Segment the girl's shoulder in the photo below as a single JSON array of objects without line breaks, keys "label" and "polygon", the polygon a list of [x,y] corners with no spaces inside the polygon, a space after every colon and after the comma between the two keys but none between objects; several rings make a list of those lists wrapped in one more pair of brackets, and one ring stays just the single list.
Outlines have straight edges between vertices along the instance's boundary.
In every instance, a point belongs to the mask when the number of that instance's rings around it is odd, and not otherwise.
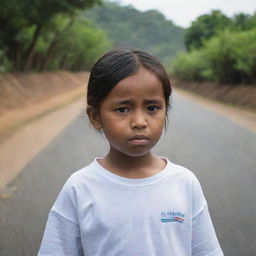
[{"label": "girl's shoulder", "polygon": [[83,182],[87,180],[95,179],[99,177],[97,173],[97,164],[95,163],[96,159],[92,161],[92,162],[85,166],[73,172],[70,176],[67,181],[71,183],[72,184],[78,184],[83,181]]},{"label": "girl's shoulder", "polygon": [[175,175],[179,176],[184,179],[189,180],[198,180],[196,176],[193,171],[188,168],[184,166],[173,162],[166,158],[168,163],[169,172],[174,174]]},{"label": "girl's shoulder", "polygon": [[65,199],[64,201],[68,198],[67,202],[68,201],[76,201],[77,197],[84,196],[90,196],[90,188],[93,183],[97,180],[97,172],[95,171],[94,160],[93,162],[80,169],[79,169],[71,174],[66,181],[63,186],[60,192],[57,201],[58,203],[59,199],[60,198]]}]

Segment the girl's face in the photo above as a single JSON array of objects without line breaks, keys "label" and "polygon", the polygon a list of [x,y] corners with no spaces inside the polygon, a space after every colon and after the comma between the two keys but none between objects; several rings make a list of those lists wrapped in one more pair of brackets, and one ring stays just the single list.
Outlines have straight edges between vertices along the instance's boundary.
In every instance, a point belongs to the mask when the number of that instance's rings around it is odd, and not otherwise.
[{"label": "girl's face", "polygon": [[111,92],[103,101],[100,106],[99,115],[95,118],[93,123],[96,128],[101,128],[109,142],[111,153],[115,152],[118,154],[122,154],[133,157],[143,156],[150,152],[151,148],[157,143],[161,136],[165,121],[166,109],[164,95],[161,82],[159,80],[153,73],[143,68],[140,68],[137,73],[122,80],[115,86]]}]

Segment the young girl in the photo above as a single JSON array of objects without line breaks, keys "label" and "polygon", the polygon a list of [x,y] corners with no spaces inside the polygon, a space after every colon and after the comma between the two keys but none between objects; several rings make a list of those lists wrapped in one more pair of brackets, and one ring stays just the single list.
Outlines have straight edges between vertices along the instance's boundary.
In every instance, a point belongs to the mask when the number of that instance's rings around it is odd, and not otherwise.
[{"label": "young girl", "polygon": [[40,250],[38,255],[56,255],[115,256],[187,256],[191,255],[210,256],[219,256],[223,254],[218,242],[209,214],[207,204],[199,183],[197,179],[191,171],[170,161],[166,158],[153,155],[150,151],[160,138],[165,127],[171,92],[171,88],[168,77],[163,67],[156,58],[144,51],[127,49],[112,50],[101,57],[92,69],[88,85],[87,104],[87,113],[91,123],[96,130],[103,132],[109,143],[110,150],[105,157],[97,157],[92,163],[73,174],[66,182],[50,212]]}]

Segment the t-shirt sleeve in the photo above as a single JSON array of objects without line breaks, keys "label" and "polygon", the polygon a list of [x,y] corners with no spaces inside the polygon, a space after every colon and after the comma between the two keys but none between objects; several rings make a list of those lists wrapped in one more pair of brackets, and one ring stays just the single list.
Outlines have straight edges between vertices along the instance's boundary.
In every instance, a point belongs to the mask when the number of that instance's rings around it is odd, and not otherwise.
[{"label": "t-shirt sleeve", "polygon": [[211,219],[209,212],[207,203],[205,198],[199,181],[196,178],[193,183],[193,189],[192,222],[192,256],[223,256],[223,253],[219,244]]},{"label": "t-shirt sleeve", "polygon": [[76,206],[76,197],[75,190],[70,179],[65,183],[62,189],[49,214],[40,249],[39,248],[38,256],[48,256],[52,255],[56,256],[61,255],[63,256],[72,255],[72,256],[83,255],[83,253],[80,236],[80,232],[77,215]]}]

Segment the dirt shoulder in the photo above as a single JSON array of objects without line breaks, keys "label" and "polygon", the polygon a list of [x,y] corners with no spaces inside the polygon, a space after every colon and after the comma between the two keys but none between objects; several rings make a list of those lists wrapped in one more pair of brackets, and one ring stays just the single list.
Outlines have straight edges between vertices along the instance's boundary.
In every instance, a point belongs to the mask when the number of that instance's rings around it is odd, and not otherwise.
[{"label": "dirt shoulder", "polygon": [[[0,142],[0,197],[5,198],[9,197],[16,188],[11,183],[19,174],[24,167],[66,127],[70,123],[80,114],[82,109],[85,109],[84,94],[85,92],[82,86],[71,91],[61,94],[43,102],[18,110],[21,111],[9,115],[9,120],[18,120],[16,127],[12,132],[6,135],[5,139]],[[226,105],[212,100],[206,99],[193,93],[178,88],[174,88],[174,93],[186,98],[214,112],[226,117],[235,123],[251,131],[256,133],[256,113],[239,108]],[[31,117],[23,120],[24,116]]]},{"label": "dirt shoulder", "polygon": [[[67,106],[50,113],[24,126],[1,144],[0,145],[0,191],[4,189],[9,184],[17,177],[22,169],[45,147],[70,123],[79,115],[84,103],[80,100],[79,100]],[[8,197],[8,193],[3,191],[2,192],[2,197]],[[14,189],[11,185],[9,189],[13,190]]]},{"label": "dirt shoulder", "polygon": [[175,87],[187,90],[207,98],[215,100],[219,102],[222,102],[226,104],[235,106],[241,108],[250,110],[256,112],[256,84],[247,85],[249,84],[236,84],[238,85],[230,84],[222,84],[214,82],[204,81],[206,82],[187,81],[175,78],[171,78],[171,82]]},{"label": "dirt shoulder", "polygon": [[[5,99],[5,105],[1,102],[0,121],[0,190],[0,197],[9,197],[9,192],[15,190],[11,183],[15,179],[30,160],[35,156],[71,122],[80,114],[85,105],[86,85],[90,74],[85,72],[77,74],[66,72],[58,72],[56,76],[54,73],[48,74],[40,74],[37,76],[30,74],[24,78],[22,73],[18,79],[13,75],[8,76],[15,81],[13,88],[9,88],[9,92],[10,103],[12,107],[8,107],[8,101]],[[35,92],[36,88],[32,89],[32,96],[24,97],[26,100],[25,104],[18,102],[20,95],[12,95],[11,92],[17,87],[23,94],[27,94],[25,86],[23,88],[23,83],[33,83],[34,80],[39,86],[41,78],[44,81],[42,86],[46,89],[40,92]],[[53,88],[47,89],[49,85],[58,87],[58,90]],[[1,77],[2,81],[6,81],[8,74],[6,78]],[[21,77],[25,80],[20,82]],[[9,86],[13,86],[9,81]]]},{"label": "dirt shoulder", "polygon": [[86,72],[74,73],[61,71],[63,72],[32,74],[8,74],[0,76],[1,101],[0,108],[0,144],[14,133],[25,125],[54,111],[77,100],[78,99],[85,96],[86,90],[86,84],[90,73]]},{"label": "dirt shoulder", "polygon": [[175,87],[174,90],[174,94],[175,92],[181,96],[191,100],[201,105],[211,111],[226,117],[228,119],[240,126],[252,132],[256,133],[256,112],[238,107],[233,106],[229,104],[221,103],[217,101],[209,99],[192,92],[179,88]]}]

